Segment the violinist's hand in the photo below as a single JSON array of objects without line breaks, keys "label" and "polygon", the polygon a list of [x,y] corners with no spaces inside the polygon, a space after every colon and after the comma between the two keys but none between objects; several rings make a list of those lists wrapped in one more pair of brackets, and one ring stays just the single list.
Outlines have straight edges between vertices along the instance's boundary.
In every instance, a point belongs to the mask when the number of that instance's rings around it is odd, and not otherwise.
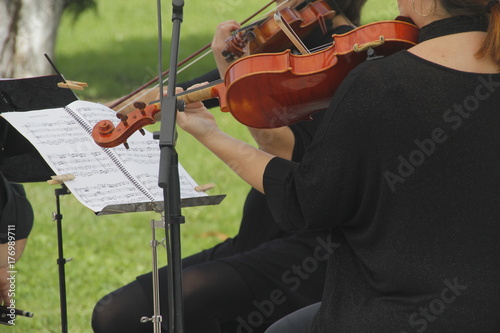
[{"label": "violinist's hand", "polygon": [[234,20],[230,20],[222,22],[218,25],[213,39],[211,45],[215,60],[221,77],[223,77],[226,70],[229,66],[225,58],[222,54],[222,52],[226,47],[225,40],[230,37],[232,32],[240,28],[240,24]]},{"label": "violinist's hand", "polygon": [[263,192],[263,173],[267,164],[273,157],[273,156],[254,147],[246,143],[231,137],[218,128],[217,124],[213,115],[205,108],[201,102],[186,104],[185,111],[177,113],[177,122],[178,126],[195,137],[202,144],[234,170],[240,177],[257,190]]},{"label": "violinist's hand", "polygon": [[[196,102],[194,103],[186,104],[184,111],[177,113],[177,123],[179,127],[192,135],[196,138],[201,141],[210,134],[219,130],[213,114],[206,108],[202,102]],[[187,90],[205,85],[206,83],[201,84],[197,84]]]}]

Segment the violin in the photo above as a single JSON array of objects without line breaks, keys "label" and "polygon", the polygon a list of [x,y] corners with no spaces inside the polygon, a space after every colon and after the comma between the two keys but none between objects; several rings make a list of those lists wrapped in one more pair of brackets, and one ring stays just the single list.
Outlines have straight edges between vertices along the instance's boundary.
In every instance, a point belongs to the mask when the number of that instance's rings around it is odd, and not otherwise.
[{"label": "violin", "polygon": [[[247,126],[257,128],[276,128],[290,125],[298,121],[309,120],[313,113],[327,108],[337,88],[348,73],[359,64],[368,59],[386,56],[415,45],[418,40],[418,29],[414,24],[400,20],[378,22],[365,25],[345,34],[333,35],[334,41],[329,47],[318,52],[302,55],[294,55],[289,50],[279,53],[256,54],[238,60],[229,66],[224,75],[224,80],[200,89],[186,91],[175,96],[187,103],[196,102],[215,97],[219,98],[221,111],[231,113],[235,119]],[[142,127],[156,122],[155,117],[161,112],[159,103],[148,105],[136,103],[137,109],[126,116],[118,114],[123,120],[115,127],[110,120],[101,121],[94,126],[92,134],[94,141],[102,147],[113,147],[126,142],[127,138]]]},{"label": "violin", "polygon": [[[292,42],[285,35],[280,26],[270,16],[268,18],[258,21],[238,30],[226,40],[227,46],[223,53],[229,63],[244,54],[246,45],[251,38],[253,42],[249,44],[250,53],[253,54],[261,52],[276,52],[284,50],[292,46]],[[304,38],[308,36],[317,25],[320,25],[325,32],[327,30],[325,21],[334,17],[337,13],[331,10],[328,4],[323,0],[319,0],[309,3],[310,0],[306,0],[292,8],[286,7],[278,11],[285,22],[291,22],[294,33],[297,31],[297,37]],[[159,79],[158,76],[133,91],[129,94],[118,99],[110,104],[110,108],[118,111],[126,108],[128,110],[135,100],[142,98],[149,98],[152,94],[156,95],[156,91],[152,89],[145,93],[141,92]],[[177,64],[179,67],[185,65],[191,61],[195,62],[196,57],[201,55],[204,51],[210,48],[211,43],[209,43]],[[266,8],[275,3],[275,0],[271,1],[242,22],[241,25],[245,24],[264,11]],[[169,71],[162,72],[162,77],[168,75]]]},{"label": "violin", "polygon": [[[232,62],[237,58],[241,57],[245,52],[244,48],[248,45],[249,54],[266,53],[281,51],[291,47],[292,45],[290,41],[279,26],[271,16],[265,19],[239,29],[233,33],[230,37],[225,40],[226,46],[222,53],[228,63]],[[319,23],[326,32],[326,26],[325,21],[333,18],[336,14],[324,0],[318,0],[306,4],[307,0],[293,8],[288,7],[278,10],[280,16],[284,19],[299,38],[302,39],[306,38]]]}]

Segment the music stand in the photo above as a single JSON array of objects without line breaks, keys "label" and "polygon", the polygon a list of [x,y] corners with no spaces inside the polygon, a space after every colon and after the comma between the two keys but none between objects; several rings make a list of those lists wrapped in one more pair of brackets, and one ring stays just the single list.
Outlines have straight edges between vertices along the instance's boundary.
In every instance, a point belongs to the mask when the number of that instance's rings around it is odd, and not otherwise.
[{"label": "music stand", "polygon": [[[5,80],[0,79],[0,113],[14,111],[28,111],[51,108],[62,107],[78,99],[74,93],[69,89],[59,88],[56,83],[62,82],[62,78],[58,75],[51,75],[47,76],[37,77],[23,79]],[[1,131],[0,146],[0,169],[6,178],[11,181],[18,182],[43,182],[48,180],[54,173],[30,142],[4,119],[0,117],[0,127]]]},{"label": "music stand", "polygon": [[[11,175],[20,181],[26,181],[27,177],[33,181],[46,181],[49,177],[54,178],[48,183],[62,184],[62,189],[56,191],[57,213],[54,213],[53,220],[57,220],[58,224],[58,241],[60,245],[58,262],[60,270],[61,312],[63,332],[67,332],[64,274],[64,265],[68,260],[64,259],[62,252],[62,243],[61,222],[62,216],[60,213],[59,196],[72,193],[77,194],[80,188],[73,183],[68,182],[67,186],[61,183],[71,178],[66,169],[62,170],[55,166],[56,171],[52,170],[42,161],[44,166],[43,175],[39,179],[31,175],[28,177],[21,175]],[[92,208],[97,215],[114,214],[129,212],[146,211],[154,211],[159,213],[165,210],[164,199],[160,203],[160,198],[151,193],[148,197],[151,202],[131,202],[119,204],[110,203],[99,207],[92,205]],[[192,193],[181,199],[177,208],[184,207],[207,205],[214,205],[219,204],[226,195],[195,195]],[[33,147],[27,145],[26,150],[32,150],[32,153],[48,161],[52,165],[50,156],[44,148],[44,144],[33,141]],[[19,131],[28,138],[32,139],[32,133],[29,129],[24,127],[27,123],[10,119]],[[159,307],[156,307],[155,314],[151,319],[156,326],[161,322],[161,317],[159,314]],[[9,102],[11,96],[4,90],[2,90],[3,98],[11,105],[9,108],[15,111],[14,102]],[[48,107],[46,104],[39,104],[35,109],[39,109],[41,113],[46,114],[53,110],[41,110]],[[154,228],[158,226],[152,223],[153,233],[151,245],[156,247],[159,243],[155,241]],[[126,166],[117,160],[114,162],[120,170],[126,169]],[[133,185],[137,179],[129,173],[127,178]],[[62,99],[60,103],[64,105],[64,110],[71,110],[68,105],[64,104],[67,100]],[[183,178],[190,184],[195,186],[186,175],[182,172]],[[179,184],[180,169],[176,171],[177,180],[177,184]],[[88,205],[87,201],[81,197],[79,199],[84,205]],[[153,262],[156,263],[156,252],[153,250]],[[23,111],[29,111],[29,108],[17,108]],[[153,270],[157,272],[157,265],[153,265]],[[194,188],[198,193],[205,190]],[[52,174],[57,174],[57,177],[49,176]],[[89,133],[88,142],[92,138]],[[54,121],[56,122],[60,119],[56,117]],[[100,163],[95,167],[101,168]],[[85,104],[89,102],[76,102]],[[180,195],[180,188],[177,188],[178,192]],[[56,87],[55,83],[51,87]],[[114,160],[108,156],[112,162]],[[36,149],[40,150],[39,154]],[[68,103],[71,105],[76,103]],[[177,160],[175,160],[177,167]]]},{"label": "music stand", "polygon": [[[57,83],[65,81],[59,74],[38,77],[7,80],[0,80],[0,113],[16,111],[26,111],[62,107],[78,99],[76,95],[69,89],[58,87]],[[54,173],[31,143],[4,119],[0,117],[1,136],[0,141],[0,169],[8,180],[21,183],[28,182],[46,182]],[[67,314],[64,264],[68,262],[63,256],[63,250],[62,229],[59,196],[70,193],[63,184],[61,189],[55,189],[57,212],[53,215],[53,220],[57,221],[58,247],[59,256],[57,262],[59,269],[59,280],[62,332],[67,333]]]}]

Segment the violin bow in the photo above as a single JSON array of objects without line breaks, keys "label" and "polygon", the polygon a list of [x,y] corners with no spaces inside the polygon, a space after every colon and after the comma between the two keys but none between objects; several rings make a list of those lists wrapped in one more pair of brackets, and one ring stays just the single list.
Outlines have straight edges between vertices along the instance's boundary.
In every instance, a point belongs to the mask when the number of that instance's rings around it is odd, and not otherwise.
[{"label": "violin bow", "polygon": [[[113,109],[124,102],[128,99],[135,95],[136,95],[145,89],[159,80],[159,76],[157,76],[141,86],[137,88],[127,95],[120,98],[109,105],[109,108]],[[210,48],[212,42],[210,42],[183,60],[178,63],[178,67],[185,65],[185,64],[201,54],[203,52]],[[276,1],[272,0],[271,1],[251,15],[240,23],[241,26],[248,22],[261,13]],[[162,78],[169,74],[169,70],[167,70],[162,73]],[[134,102],[131,102],[121,107],[124,108]],[[205,56],[211,52],[209,49],[203,56]],[[156,86],[152,88],[153,90]]]}]

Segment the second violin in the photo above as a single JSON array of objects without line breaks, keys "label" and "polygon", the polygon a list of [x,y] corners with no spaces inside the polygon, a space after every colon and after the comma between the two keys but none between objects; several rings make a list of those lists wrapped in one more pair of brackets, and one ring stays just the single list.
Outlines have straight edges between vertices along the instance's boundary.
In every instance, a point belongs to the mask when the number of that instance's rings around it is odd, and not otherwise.
[{"label": "second violin", "polygon": [[[231,62],[243,55],[247,46],[249,54],[276,52],[289,48],[293,45],[279,26],[271,16],[265,19],[235,31],[226,41],[227,46],[223,53],[227,61]],[[305,1],[294,7],[284,7],[278,11],[283,18],[288,24],[299,38],[303,39],[319,25],[323,26],[326,31],[326,21],[334,17],[336,14],[324,0],[319,0],[312,2]]]}]

